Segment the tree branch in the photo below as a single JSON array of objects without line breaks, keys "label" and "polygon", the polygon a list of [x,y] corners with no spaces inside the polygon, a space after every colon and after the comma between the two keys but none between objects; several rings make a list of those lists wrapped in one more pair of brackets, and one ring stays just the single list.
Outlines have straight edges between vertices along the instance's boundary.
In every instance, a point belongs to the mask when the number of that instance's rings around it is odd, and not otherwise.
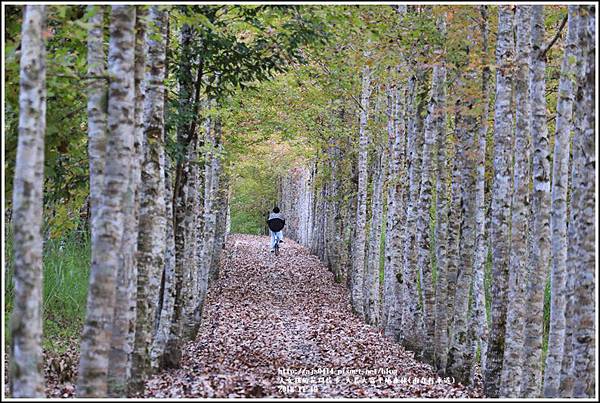
[{"label": "tree branch", "polygon": [[109,76],[107,75],[85,75],[71,74],[53,73],[55,74],[50,73],[46,75],[52,77],[64,78],[82,80],[87,80],[100,79],[109,80]]},{"label": "tree branch", "polygon": [[540,59],[545,59],[546,55],[549,50],[559,38],[562,31],[568,19],[568,15],[565,15],[554,37],[553,38],[544,49],[540,55]]}]

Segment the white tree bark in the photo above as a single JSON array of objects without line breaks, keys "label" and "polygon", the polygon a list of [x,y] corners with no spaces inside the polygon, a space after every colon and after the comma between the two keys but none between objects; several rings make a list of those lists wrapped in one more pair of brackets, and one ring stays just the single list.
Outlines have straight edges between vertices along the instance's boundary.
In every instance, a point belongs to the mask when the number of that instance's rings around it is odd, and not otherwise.
[{"label": "white tree bark", "polygon": [[[212,156],[211,163],[211,184],[209,205],[210,211],[212,228],[211,233],[212,239],[210,249],[206,250],[207,267],[209,276],[209,283],[217,278],[218,274],[217,262],[221,247],[220,240],[220,234],[222,229],[221,220],[223,213],[221,207],[222,197],[221,192],[224,185],[223,174],[223,166],[222,125],[220,117],[215,117],[214,122],[214,133],[211,137]],[[202,303],[205,295],[201,293]]]},{"label": "white tree bark", "polygon": [[[401,334],[403,302],[401,277],[404,258],[403,230],[406,222],[406,205],[405,201],[407,193],[406,188],[406,132],[405,112],[406,102],[406,84],[398,77],[392,93],[391,118],[393,122],[390,143],[389,170],[388,179],[388,212],[386,234],[386,251],[388,255],[384,272],[384,284],[390,284],[386,290],[386,294],[391,293],[389,308],[385,322],[385,334],[392,337],[396,340]],[[397,11],[401,19],[406,13],[406,6],[398,6]],[[401,64],[396,67],[396,74],[402,70],[405,64]]]},{"label": "white tree bark", "polygon": [[190,113],[194,89],[192,73],[192,46],[194,39],[194,32],[190,24],[184,23],[180,29],[180,54],[177,78],[179,90],[178,98],[178,113],[180,117],[177,127],[177,142],[180,147],[177,157],[173,188],[173,225],[175,249],[175,297],[169,337],[165,349],[162,362],[166,368],[176,368],[180,364],[185,315],[185,299],[187,295],[187,271],[192,269],[185,265],[186,232],[185,219],[189,209],[186,205],[187,195],[189,188],[188,181],[190,170],[190,164],[188,158],[189,144],[195,134],[191,132],[190,124],[186,118]]},{"label": "white tree bark", "polygon": [[521,390],[521,396],[533,398],[540,396],[541,392],[543,317],[544,292],[550,253],[550,144],[548,134],[546,110],[545,59],[542,55],[544,48],[544,5],[532,6],[531,31],[532,57],[530,78],[531,114],[531,130],[533,145],[533,189],[532,200],[533,226],[531,230],[534,237],[532,255],[534,265],[531,269],[528,282],[526,311],[528,324],[525,328],[524,354],[524,375]]},{"label": "white tree bark", "polygon": [[596,242],[595,219],[596,194],[595,181],[596,158],[595,129],[595,65],[596,59],[594,42],[595,38],[595,11],[593,6],[579,6],[579,32],[578,49],[582,52],[580,64],[582,66],[575,98],[575,134],[573,142],[573,162],[571,204],[571,214],[572,220],[569,225],[574,229],[574,236],[569,238],[569,243],[573,243],[573,260],[568,260],[575,270],[573,295],[572,348],[573,362],[572,366],[573,386],[572,396],[576,398],[595,398],[595,374],[596,368],[595,351],[596,317],[594,296],[595,280],[594,266],[596,262],[595,249]]},{"label": "white tree bark", "polygon": [[438,173],[436,179],[436,225],[435,229],[436,245],[437,280],[435,294],[435,317],[434,340],[434,363],[439,375],[445,374],[447,363],[448,341],[448,323],[447,300],[448,283],[447,274],[447,239],[448,217],[448,196],[449,190],[447,185],[449,180],[448,167],[446,156],[446,134],[444,132],[439,135],[437,140],[438,152],[437,162],[438,166]]},{"label": "white tree bark", "polygon": [[[363,300],[364,300],[363,290],[365,263],[366,226],[367,216],[367,196],[368,174],[367,168],[369,136],[367,129],[369,102],[370,92],[371,94],[370,70],[369,65],[364,65],[362,73],[361,110],[360,114],[359,137],[358,177],[356,225],[356,233],[353,246],[352,279],[351,294],[352,306],[355,313],[362,317],[364,316]],[[369,58],[369,53],[365,51],[365,57]]]},{"label": "white tree bark", "polygon": [[[425,330],[423,343],[424,347],[424,357],[427,362],[433,362],[434,358],[435,320],[435,287],[433,280],[432,265],[430,259],[430,211],[432,199],[433,180],[437,173],[437,160],[434,160],[434,148],[438,138],[445,134],[446,113],[445,112],[445,92],[446,68],[442,49],[436,49],[438,62],[433,67],[429,112],[425,125],[422,158],[420,193],[419,193],[416,244],[418,255],[416,268],[420,269],[422,273],[421,282],[421,288],[423,292],[423,315]],[[438,23],[438,29],[443,36],[445,32],[445,21],[443,16]]]},{"label": "white tree bark", "polygon": [[399,335],[401,326],[402,308],[401,285],[398,279],[401,269],[403,247],[402,242],[402,233],[405,209],[403,202],[405,191],[405,138],[406,132],[404,123],[399,117],[404,105],[404,86],[397,80],[395,88],[391,88],[388,100],[391,124],[388,128],[390,158],[388,173],[388,209],[386,233],[386,259],[384,267],[384,313],[383,322],[386,334],[395,338]]},{"label": "white tree bark", "polygon": [[200,207],[197,203],[200,180],[199,173],[198,159],[199,153],[195,139],[190,144],[189,155],[190,167],[190,171],[188,179],[188,189],[186,195],[186,200],[185,235],[186,239],[183,257],[186,268],[185,279],[186,292],[184,297],[185,301],[184,313],[185,317],[184,328],[184,339],[189,340],[194,339],[196,334],[199,323],[199,316],[197,316],[197,308],[199,295],[197,291],[198,287],[200,262],[198,258],[198,248],[202,246],[198,244],[198,227],[200,211]]},{"label": "white tree bark", "polygon": [[215,131],[216,132],[215,122],[213,118],[207,118],[205,132],[205,145],[209,151],[205,152],[204,175],[204,199],[203,216],[204,224],[199,279],[199,292],[203,303],[204,295],[208,288],[216,230],[216,215],[214,205],[218,180],[215,176],[218,174],[215,169],[217,163]]},{"label": "white tree bark", "polygon": [[513,13],[511,6],[501,5],[498,12],[498,29],[496,51],[496,97],[494,135],[494,170],[492,190],[490,241],[492,246],[492,292],[493,297],[491,311],[492,321],[485,373],[484,393],[488,397],[498,397],[500,390],[500,381],[504,351],[506,320],[507,297],[506,292],[508,276],[509,242],[510,238],[509,223],[511,192],[511,158],[513,122],[511,100],[512,96],[511,92],[513,72],[511,68],[513,61],[514,50],[513,33]]},{"label": "white tree bark", "polygon": [[46,78],[45,43],[43,35],[46,25],[46,6],[26,5],[24,10],[21,43],[19,102],[19,130],[13,190],[13,212],[12,218],[14,250],[14,291],[13,310],[11,316],[11,345],[10,390],[13,398],[45,397],[42,355],[42,285],[43,269],[42,254],[43,242],[41,233],[43,206],[44,145],[46,102]]},{"label": "white tree bark", "polygon": [[531,6],[519,5],[516,10],[516,70],[514,78],[514,90],[516,98],[516,119],[513,186],[512,201],[511,242],[509,264],[508,304],[504,355],[500,395],[504,397],[520,397],[523,357],[522,353],[524,338],[524,323],[526,300],[526,291],[528,264],[528,232],[530,181],[530,157],[531,141],[530,124],[531,106],[529,94],[529,67],[531,63],[530,52]]},{"label": "white tree bark", "polygon": [[123,206],[129,188],[131,159],[135,127],[134,80],[135,6],[112,6],[109,52],[109,76],[110,80],[108,110],[109,135],[105,154],[112,157],[106,161],[104,184],[104,193],[98,215],[98,232],[92,240],[92,248],[96,249],[97,265],[90,274],[90,286],[88,294],[87,312],[82,337],[78,387],[77,392],[80,397],[107,396],[107,374],[115,300],[115,278],[122,263],[119,245],[123,242],[124,220]]},{"label": "white tree bark", "polygon": [[408,84],[408,93],[411,97],[408,103],[406,116],[409,120],[409,126],[407,134],[408,193],[408,199],[403,244],[404,244],[402,282],[402,312],[400,342],[408,349],[420,353],[422,349],[422,317],[418,307],[417,279],[416,266],[416,236],[417,204],[419,192],[421,173],[421,155],[423,144],[423,134],[420,129],[420,115],[416,94],[419,87],[418,83],[420,72],[411,77]]},{"label": "white tree bark", "polygon": [[[472,99],[467,98],[459,100],[456,123],[457,151],[454,157],[457,172],[460,172],[461,198],[462,211],[461,215],[459,249],[459,264],[457,272],[452,329],[450,333],[447,366],[448,374],[463,384],[468,384],[472,362],[472,350],[468,342],[469,294],[472,284],[473,264],[475,248],[476,213],[475,196],[475,181],[477,165],[477,151],[478,145],[475,140],[477,135],[477,116]],[[476,72],[471,68],[467,68],[464,77],[459,78],[458,90],[460,94],[476,91],[474,87]]]},{"label": "white tree bark", "polygon": [[[87,42],[88,49],[87,56],[87,75],[100,78],[90,79],[88,83],[87,102],[88,128],[88,146],[90,181],[90,199],[91,229],[92,239],[97,232],[99,223],[97,219],[103,192],[106,142],[108,95],[108,88],[106,78],[106,55],[104,49],[103,32],[104,34],[103,22],[105,7],[101,6],[87,6],[94,11],[88,23],[90,24]],[[95,255],[96,250],[92,248],[92,259],[91,264],[93,272],[98,259]]]},{"label": "white tree bark", "polygon": [[[472,357],[476,355],[479,350],[482,373],[486,365],[486,357],[488,342],[488,324],[486,312],[484,276],[485,276],[485,264],[487,259],[488,245],[485,232],[486,226],[485,177],[486,147],[487,141],[490,93],[490,68],[485,64],[482,70],[482,98],[483,106],[479,124],[477,155],[477,168],[475,190],[475,252],[473,266],[473,303],[469,326],[471,334],[472,348]],[[480,5],[481,20],[482,51],[487,61],[489,28],[488,23],[488,5]],[[473,364],[471,372],[471,383],[474,379],[476,366]]]},{"label": "white tree bark", "polygon": [[[461,206],[462,200],[461,188],[462,184],[462,159],[457,157],[461,156],[460,144],[455,144],[452,160],[448,161],[449,165],[448,170],[452,172],[450,189],[447,234],[446,272],[447,280],[447,290],[446,294],[447,304],[447,322],[449,341],[451,336],[453,327],[455,298],[459,265],[460,239],[460,224],[462,220],[462,210]],[[457,124],[460,120],[459,114],[455,114],[455,137],[461,137],[460,130],[464,130]]]},{"label": "white tree bark", "polygon": [[[435,367],[440,375],[445,374],[447,362],[448,334],[447,290],[448,286],[447,277],[447,261],[446,257],[447,249],[448,203],[448,185],[449,177],[446,157],[447,151],[446,116],[445,107],[446,109],[445,65],[442,64],[444,80],[441,84],[440,104],[438,114],[444,114],[437,117],[436,138],[437,149],[436,202],[435,251],[437,270],[437,281],[435,285],[435,296],[432,317],[434,328],[433,343]],[[446,16],[444,15],[437,24],[441,34],[445,35]]]},{"label": "white tree bark", "polygon": [[544,374],[544,397],[559,397],[560,373],[563,357],[565,333],[565,317],[566,299],[565,295],[567,262],[567,203],[568,171],[570,147],[570,133],[572,126],[573,83],[577,57],[577,33],[578,25],[577,6],[571,4],[569,8],[568,23],[568,30],[558,90],[555,142],[553,158],[551,214],[551,240],[552,244],[551,299],[550,327],[548,339],[548,352],[546,358]]},{"label": "white tree bark", "polygon": [[133,359],[131,390],[136,393],[143,390],[144,380],[151,370],[151,354],[155,329],[156,308],[159,300],[161,276],[166,267],[165,263],[167,226],[165,191],[164,110],[165,52],[165,13],[156,6],[152,6],[149,11],[148,28],[144,38],[144,44],[147,54],[143,78],[145,93],[142,124],[144,148],[139,221],[137,295],[137,317],[135,329],[135,347]]},{"label": "white tree bark", "polygon": [[380,323],[380,247],[382,227],[383,211],[383,186],[385,179],[385,172],[387,164],[387,154],[382,150],[377,150],[378,156],[376,160],[375,171],[373,177],[373,190],[371,212],[372,210],[370,226],[368,256],[366,263],[365,280],[365,321],[370,324],[375,325]]},{"label": "white tree bark", "polygon": [[151,364],[154,369],[164,368],[165,366],[163,357],[170,332],[173,316],[176,290],[175,281],[175,246],[173,226],[173,207],[172,202],[173,198],[172,179],[172,165],[169,158],[165,152],[164,157],[165,176],[164,174],[165,191],[164,197],[166,209],[165,246],[165,250],[163,275],[162,298],[158,321],[151,352]]},{"label": "white tree bark", "polygon": [[108,387],[108,394],[112,397],[126,397],[127,387],[131,376],[132,356],[134,344],[136,321],[136,315],[138,228],[140,198],[139,189],[141,178],[141,173],[143,130],[142,112],[144,95],[141,86],[144,68],[144,54],[143,39],[145,27],[145,11],[143,7],[136,7],[136,26],[134,80],[135,84],[135,127],[129,177],[129,184],[123,207],[124,217],[124,232],[121,247],[122,264],[117,275],[117,282],[115,308],[111,341],[111,351],[109,356]]}]

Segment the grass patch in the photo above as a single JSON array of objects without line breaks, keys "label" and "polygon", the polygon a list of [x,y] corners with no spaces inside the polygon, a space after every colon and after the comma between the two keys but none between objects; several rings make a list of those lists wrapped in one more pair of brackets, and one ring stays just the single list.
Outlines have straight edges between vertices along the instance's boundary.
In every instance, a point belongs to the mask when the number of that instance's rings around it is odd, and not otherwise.
[{"label": "grass patch", "polygon": [[[78,235],[74,233],[61,239],[51,239],[44,242],[43,259],[44,268],[43,273],[43,347],[50,351],[61,352],[65,345],[60,341],[79,337],[85,315],[90,264],[90,242],[88,236],[83,239]],[[13,273],[14,273],[13,245],[11,232],[7,229],[5,247],[6,264],[5,273],[5,320],[4,327],[7,346],[10,342],[10,317],[14,303]]]},{"label": "grass patch", "polygon": [[542,369],[544,369],[548,348],[549,331],[550,323],[551,289],[551,277],[549,272],[547,278],[545,288],[544,297],[544,301],[543,318],[544,316],[543,325],[542,353]]}]

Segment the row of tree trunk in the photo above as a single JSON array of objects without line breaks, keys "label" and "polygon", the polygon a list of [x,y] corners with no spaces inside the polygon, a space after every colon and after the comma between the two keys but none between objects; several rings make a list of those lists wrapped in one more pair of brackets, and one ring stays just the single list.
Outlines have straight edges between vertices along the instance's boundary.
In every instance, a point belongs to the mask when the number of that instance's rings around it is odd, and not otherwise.
[{"label": "row of tree trunk", "polygon": [[[173,162],[165,149],[165,104],[166,52],[169,24],[166,8],[116,5],[110,8],[110,40],[106,56],[104,39],[106,6],[89,6],[88,60],[88,117],[92,256],[86,316],[82,334],[77,395],[81,397],[122,397],[142,392],[145,378],[155,369],[178,366],[184,341],[196,337],[209,280],[218,276],[218,258],[225,238],[228,185],[222,162],[221,126],[219,119],[206,117],[204,127],[198,125],[201,101],[199,88],[203,82],[179,74],[179,108],[193,108],[188,122],[182,119],[177,131],[177,141],[182,150]],[[44,386],[41,342],[42,330],[42,241],[41,237],[44,135],[45,131],[45,6],[28,5],[24,9],[22,40],[19,141],[15,180],[13,224],[15,237],[15,298],[11,326],[12,331],[10,388],[13,397],[44,397]],[[185,72],[193,57],[192,28],[185,24],[181,30],[182,46],[178,71]]]},{"label": "row of tree trunk", "polygon": [[[435,49],[431,73],[411,55],[403,56],[398,72],[386,86],[385,93],[373,91],[371,63],[366,63],[362,73],[362,90],[358,109],[359,131],[354,145],[336,141],[306,168],[295,168],[283,181],[280,198],[283,210],[289,218],[288,235],[311,248],[350,289],[352,309],[368,323],[382,327],[386,333],[436,367],[439,374],[453,377],[461,383],[472,383],[480,365],[486,397],[590,397],[594,395],[595,348],[594,287],[595,117],[594,113],[595,23],[593,7],[572,5],[568,9],[568,27],[561,70],[553,153],[547,126],[544,6],[498,6],[495,95],[493,136],[489,138],[490,64],[484,61],[480,70],[466,61],[448,84],[444,43]],[[479,23],[468,35],[471,43],[479,43],[483,55],[488,54],[489,8],[481,5]],[[551,285],[550,324],[547,357],[542,362],[544,287],[549,277]],[[387,101],[387,141],[376,131],[385,126],[368,124],[382,114],[370,105],[384,96]],[[438,35],[445,37],[445,15],[437,19]],[[404,19],[410,11],[399,6],[399,18]],[[491,284],[486,297],[484,279],[488,277]],[[452,90],[454,105],[449,105],[448,91]]]}]

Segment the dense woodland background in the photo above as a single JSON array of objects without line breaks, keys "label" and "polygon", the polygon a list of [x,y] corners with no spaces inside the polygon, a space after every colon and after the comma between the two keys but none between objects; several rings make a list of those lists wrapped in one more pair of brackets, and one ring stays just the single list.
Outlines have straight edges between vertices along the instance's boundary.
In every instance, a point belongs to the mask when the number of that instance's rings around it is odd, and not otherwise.
[{"label": "dense woodland background", "polygon": [[[5,329],[12,397],[44,395],[43,365],[59,365],[64,376],[77,377],[77,396],[135,396],[153,371],[179,366],[183,343],[196,337],[208,286],[219,276],[219,258],[227,233],[266,234],[265,213],[278,204],[288,220],[284,234],[311,249],[350,290],[355,313],[444,374],[466,385],[481,375],[487,397],[595,397],[595,220],[596,182],[595,81],[596,10],[592,5],[335,6],[223,6],[5,6],[5,127]],[[64,362],[65,351],[80,361]]]}]

